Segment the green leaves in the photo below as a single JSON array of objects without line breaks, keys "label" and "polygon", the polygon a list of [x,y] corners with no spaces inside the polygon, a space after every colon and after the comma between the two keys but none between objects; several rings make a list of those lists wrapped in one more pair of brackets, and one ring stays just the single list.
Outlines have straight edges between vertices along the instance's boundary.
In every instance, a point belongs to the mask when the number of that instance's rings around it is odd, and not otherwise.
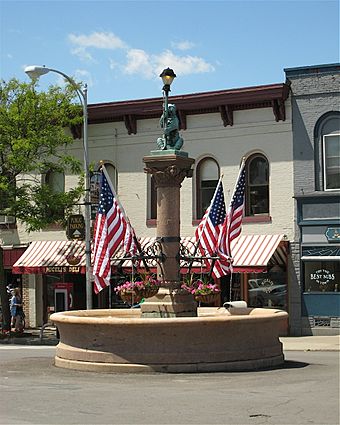
[{"label": "green leaves", "polygon": [[82,170],[82,163],[67,152],[69,146],[73,143],[73,139],[68,128],[72,125],[82,124],[82,108],[79,104],[76,92],[70,85],[63,88],[56,86],[50,86],[47,92],[39,92],[36,83],[23,83],[13,79],[8,82],[0,81],[0,212],[15,216],[27,224],[27,230],[38,230],[55,221],[63,223],[65,215],[71,210],[78,201],[82,193],[83,179],[79,178],[75,188],[71,188],[65,193],[49,193],[50,188],[44,186],[44,180],[41,174],[51,170],[66,174],[80,174]]}]

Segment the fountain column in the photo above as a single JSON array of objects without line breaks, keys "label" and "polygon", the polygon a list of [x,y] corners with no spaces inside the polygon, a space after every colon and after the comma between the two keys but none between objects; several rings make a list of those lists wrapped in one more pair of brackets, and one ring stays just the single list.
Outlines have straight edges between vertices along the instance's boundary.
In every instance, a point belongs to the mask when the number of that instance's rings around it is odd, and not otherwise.
[{"label": "fountain column", "polygon": [[150,156],[143,157],[145,165],[145,171],[153,176],[157,192],[157,237],[160,241],[164,257],[157,269],[158,279],[162,280],[162,285],[157,295],[148,299],[143,303],[141,308],[143,317],[172,317],[197,316],[197,305],[192,295],[182,290],[181,291],[179,249],[180,251],[180,192],[181,184],[185,177],[192,177],[192,172],[191,168],[195,160],[188,157],[187,152],[172,150],[166,150],[164,151],[153,151]]}]

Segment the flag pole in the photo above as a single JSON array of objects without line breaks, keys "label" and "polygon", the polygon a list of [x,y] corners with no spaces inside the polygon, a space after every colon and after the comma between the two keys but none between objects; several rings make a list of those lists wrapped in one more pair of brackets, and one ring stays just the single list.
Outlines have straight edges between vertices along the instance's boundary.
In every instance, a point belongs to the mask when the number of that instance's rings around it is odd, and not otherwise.
[{"label": "flag pole", "polygon": [[[226,213],[226,220],[228,219],[231,206],[236,189],[238,183],[240,178],[240,176],[243,170],[245,165],[246,157],[243,157],[242,160],[238,175],[234,188],[231,199],[229,203],[228,210]],[[230,272],[229,293],[229,297],[230,303],[232,300],[232,293],[233,273],[232,259],[231,252],[231,246],[229,246],[228,249],[230,255],[231,263]],[[230,220],[228,220],[228,228],[227,232],[228,234],[230,224]]]},{"label": "flag pole", "polygon": [[[219,187],[220,184],[222,184],[222,180],[224,175],[225,174],[221,173],[220,177],[213,196],[210,203],[208,210],[206,211],[204,215],[206,214],[208,215],[216,197]],[[195,246],[194,250],[193,257],[195,257],[199,246],[200,240],[206,226],[207,221],[205,221],[204,225],[202,228]],[[194,259],[192,259],[189,266],[188,270],[188,274],[192,273],[191,272],[192,267]]]},{"label": "flag pole", "polygon": [[[100,165],[101,163],[101,168],[104,174],[112,192],[117,201],[117,202],[127,221],[131,228],[131,223],[117,195],[107,171],[105,166],[103,162],[101,160]],[[133,239],[140,254],[142,251],[140,243],[137,238],[135,234],[135,232],[133,232]],[[143,262],[146,269],[149,273],[150,269],[145,259],[142,259]]]}]

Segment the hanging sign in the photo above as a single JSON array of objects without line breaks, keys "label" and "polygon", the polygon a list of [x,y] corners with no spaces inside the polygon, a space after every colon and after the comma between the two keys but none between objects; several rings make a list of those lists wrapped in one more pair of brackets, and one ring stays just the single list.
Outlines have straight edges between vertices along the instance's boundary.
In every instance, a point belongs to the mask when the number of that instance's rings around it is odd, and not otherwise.
[{"label": "hanging sign", "polygon": [[79,214],[75,215],[70,215],[68,218],[67,226],[67,230],[66,234],[68,239],[77,240],[84,240],[85,238],[85,221],[83,215]]},{"label": "hanging sign", "polygon": [[340,242],[340,229],[338,226],[337,228],[333,227],[328,227],[325,234],[328,241],[331,242]]}]

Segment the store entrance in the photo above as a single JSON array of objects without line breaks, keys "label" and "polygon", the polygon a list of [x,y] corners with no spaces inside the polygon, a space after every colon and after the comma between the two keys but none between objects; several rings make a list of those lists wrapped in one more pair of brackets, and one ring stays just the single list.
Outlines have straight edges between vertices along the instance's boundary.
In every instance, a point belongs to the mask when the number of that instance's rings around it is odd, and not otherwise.
[{"label": "store entrance", "polygon": [[85,275],[68,273],[56,273],[50,274],[43,275],[43,322],[48,324],[50,315],[55,312],[60,311],[71,310],[86,309],[86,298],[85,279]]}]

